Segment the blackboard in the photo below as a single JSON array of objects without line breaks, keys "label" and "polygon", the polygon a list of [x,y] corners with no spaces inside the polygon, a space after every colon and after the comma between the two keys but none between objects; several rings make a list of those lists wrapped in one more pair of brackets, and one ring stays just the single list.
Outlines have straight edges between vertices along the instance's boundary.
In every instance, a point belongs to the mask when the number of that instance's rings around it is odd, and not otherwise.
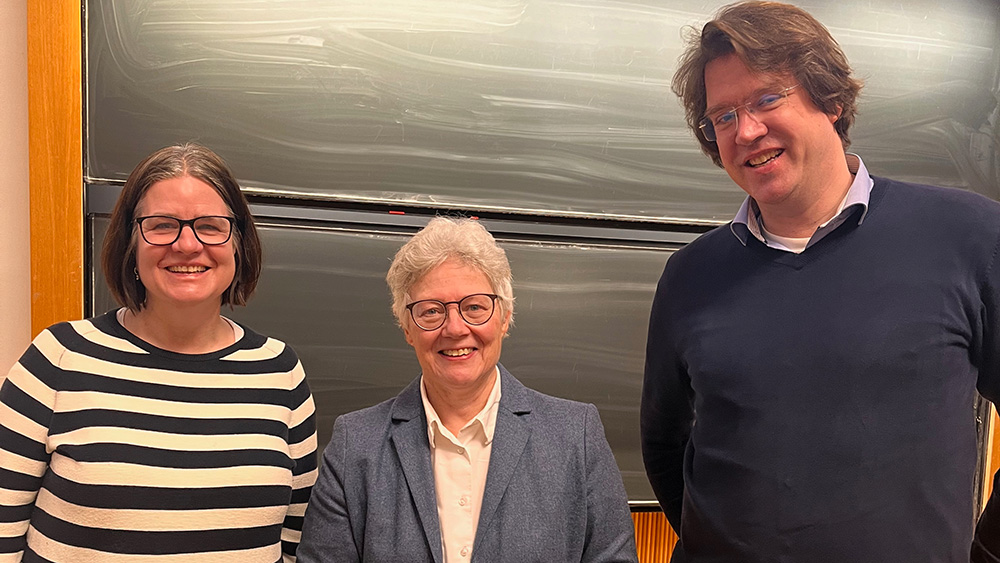
[{"label": "blackboard", "polygon": [[[91,0],[86,3],[86,182],[105,197],[88,195],[90,311],[96,314],[111,306],[93,259],[110,208],[105,199],[143,156],[162,146],[195,139],[225,156],[260,214],[267,253],[259,295],[234,317],[293,345],[304,359],[320,407],[321,440],[335,416],[391,396],[417,373],[416,361],[392,322],[383,277],[394,249],[431,213],[451,210],[484,217],[510,252],[519,307],[516,329],[504,345],[503,363],[524,381],[543,392],[597,403],[633,502],[652,500],[638,454],[638,402],[648,307],[658,274],[673,250],[706,228],[730,220],[744,194],[699,151],[669,86],[685,26],[698,25],[725,1],[397,0]],[[996,94],[1000,89],[1000,5],[993,1],[816,0],[797,2],[829,26],[866,83],[852,145],[874,175],[968,189],[1000,198],[1000,122]],[[403,210],[419,220],[401,220],[388,210]]]}]

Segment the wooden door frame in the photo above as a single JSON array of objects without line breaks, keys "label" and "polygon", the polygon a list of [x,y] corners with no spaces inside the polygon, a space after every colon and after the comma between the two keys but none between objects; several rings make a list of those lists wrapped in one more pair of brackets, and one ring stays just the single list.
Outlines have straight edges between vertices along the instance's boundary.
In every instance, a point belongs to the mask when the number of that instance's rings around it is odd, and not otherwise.
[{"label": "wooden door frame", "polygon": [[29,182],[31,245],[31,332],[32,338],[46,327],[57,322],[82,318],[84,289],[83,230],[83,162],[82,43],[83,13],[81,4],[59,0],[27,0],[27,33],[29,140]]}]

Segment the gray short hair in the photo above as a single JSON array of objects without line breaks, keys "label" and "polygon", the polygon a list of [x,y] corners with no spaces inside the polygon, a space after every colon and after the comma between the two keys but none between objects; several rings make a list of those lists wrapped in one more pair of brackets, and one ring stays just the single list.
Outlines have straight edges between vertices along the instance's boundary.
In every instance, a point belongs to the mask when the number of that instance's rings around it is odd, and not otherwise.
[{"label": "gray short hair", "polygon": [[506,254],[493,237],[478,221],[464,218],[438,217],[434,218],[398,250],[385,278],[392,296],[392,309],[398,323],[402,327],[406,318],[406,305],[410,300],[409,291],[426,274],[449,259],[455,259],[482,272],[489,280],[493,292],[499,296],[500,312],[504,315],[510,313],[512,326],[514,299],[512,289],[512,274]]}]

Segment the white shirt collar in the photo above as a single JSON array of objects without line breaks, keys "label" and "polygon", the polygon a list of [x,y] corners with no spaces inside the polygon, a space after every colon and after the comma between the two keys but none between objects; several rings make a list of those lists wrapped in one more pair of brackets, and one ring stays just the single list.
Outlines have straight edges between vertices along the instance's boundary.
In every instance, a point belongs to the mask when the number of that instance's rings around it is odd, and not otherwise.
[{"label": "white shirt collar", "polygon": [[[862,210],[857,223],[862,224],[867,213],[871,190],[874,184],[863,161],[858,155],[851,153],[845,153],[849,171],[854,177],[853,181],[833,218],[821,225],[809,240],[808,245],[813,244],[844,222],[855,206],[861,206]],[[780,244],[772,245],[763,232],[760,211],[756,203],[751,197],[747,196],[730,225],[731,230],[745,247],[747,242],[745,232],[748,231],[766,245],[785,250]],[[746,231],[739,229],[740,224]]]},{"label": "white shirt collar", "polygon": [[[495,381],[485,405],[482,410],[467,423],[462,430],[478,425],[482,428],[486,444],[492,443],[496,422],[498,404],[502,395],[499,368],[495,368],[496,372]],[[427,419],[427,425],[428,437],[431,447],[435,448],[435,433],[441,433],[457,443],[457,438],[445,427],[438,414],[429,400],[427,394],[423,376],[421,376],[420,387],[422,401]]]}]

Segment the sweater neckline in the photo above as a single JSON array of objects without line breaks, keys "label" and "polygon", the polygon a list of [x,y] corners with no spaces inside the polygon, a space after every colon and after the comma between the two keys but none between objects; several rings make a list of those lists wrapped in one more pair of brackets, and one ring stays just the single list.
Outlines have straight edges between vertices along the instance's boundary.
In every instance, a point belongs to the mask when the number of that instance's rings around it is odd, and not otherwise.
[{"label": "sweater neckline", "polygon": [[[749,237],[747,243],[748,247],[752,246],[755,251],[769,257],[774,264],[788,267],[798,270],[818,259],[840,246],[840,241],[848,234],[862,226],[854,217],[863,211],[859,208],[852,213],[850,217],[830,233],[802,252],[797,253],[771,248],[754,237]],[[874,183],[870,193],[869,205],[864,220],[869,221],[874,219],[886,190],[886,182],[880,178],[872,177]]]},{"label": "sweater neckline", "polygon": [[98,329],[127,341],[150,354],[174,360],[194,362],[219,359],[246,347],[253,333],[246,327],[238,323],[235,323],[243,329],[243,337],[232,344],[221,349],[201,354],[188,354],[171,351],[155,346],[133,334],[120,324],[117,318],[117,309],[113,309],[92,320]]}]

